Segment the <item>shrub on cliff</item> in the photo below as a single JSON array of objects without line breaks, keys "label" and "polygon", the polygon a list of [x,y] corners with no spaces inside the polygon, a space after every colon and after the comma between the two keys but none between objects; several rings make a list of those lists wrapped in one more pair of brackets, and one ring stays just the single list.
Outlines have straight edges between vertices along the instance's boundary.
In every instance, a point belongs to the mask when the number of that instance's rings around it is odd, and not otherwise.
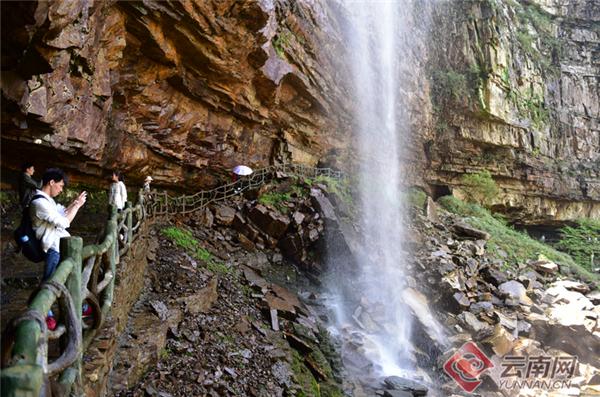
[{"label": "shrub on cliff", "polygon": [[559,250],[569,253],[579,265],[591,271],[600,264],[600,220],[582,219],[577,221],[577,226],[567,226],[561,229],[561,238],[557,246]]},{"label": "shrub on cliff", "polygon": [[496,183],[493,179],[490,172],[486,170],[483,170],[475,173],[462,175],[462,189],[465,193],[467,201],[480,205],[484,207],[488,208],[499,193],[499,189]]}]

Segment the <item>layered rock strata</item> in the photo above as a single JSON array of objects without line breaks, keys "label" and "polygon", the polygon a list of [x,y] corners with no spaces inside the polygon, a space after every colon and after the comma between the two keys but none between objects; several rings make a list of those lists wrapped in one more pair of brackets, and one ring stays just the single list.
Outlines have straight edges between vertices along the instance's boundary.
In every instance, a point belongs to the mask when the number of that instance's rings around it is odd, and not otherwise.
[{"label": "layered rock strata", "polygon": [[[278,1],[82,2],[32,2],[3,4],[2,93],[2,164],[4,171],[17,169],[24,156],[36,160],[39,169],[52,165],[66,167],[79,179],[95,185],[112,168],[121,168],[134,183],[151,173],[159,185],[173,189],[194,189],[215,185],[233,165],[244,163],[256,168],[282,160],[314,164],[321,162],[351,170],[355,156],[352,149],[353,113],[349,67],[343,55],[354,50],[348,46],[349,25],[344,11],[336,2]],[[435,195],[460,190],[463,174],[489,169],[502,190],[494,206],[522,223],[542,223],[600,216],[600,116],[598,47],[600,11],[594,0],[559,1],[551,0],[414,2],[410,48],[403,48],[402,76],[406,83],[399,100],[412,134],[405,142],[407,184],[422,186]]]}]

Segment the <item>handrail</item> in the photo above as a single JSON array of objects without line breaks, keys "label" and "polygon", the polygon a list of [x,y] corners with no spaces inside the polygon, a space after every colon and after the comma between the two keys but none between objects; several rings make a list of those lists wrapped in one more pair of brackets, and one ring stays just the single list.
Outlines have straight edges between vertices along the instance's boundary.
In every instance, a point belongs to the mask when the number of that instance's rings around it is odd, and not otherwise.
[{"label": "handrail", "polygon": [[[325,176],[338,179],[345,177],[341,172],[327,168],[313,168],[298,164],[280,164],[257,170],[250,175],[207,191],[200,191],[192,195],[172,196],[165,191],[161,192],[154,190],[150,192],[139,191],[137,204],[133,207],[129,201],[121,212],[111,205],[104,239],[97,244],[83,245],[82,237],[61,238],[60,247],[62,259],[53,275],[41,287],[30,303],[27,311],[11,322],[16,332],[8,366],[1,371],[1,382],[2,396],[38,396],[47,394],[48,377],[59,373],[59,384],[64,395],[81,395],[82,361],[83,352],[89,345],[111,310],[117,270],[121,257],[131,250],[131,246],[139,237],[145,222],[177,214],[188,214],[260,186],[277,176],[288,175],[299,177],[312,177]],[[45,321],[46,312],[56,303],[67,316],[66,327],[60,325],[55,332],[48,331]],[[67,339],[66,347],[58,359],[48,363],[48,340],[58,338],[66,333]],[[81,312],[84,299],[92,305],[95,318],[91,326],[83,323]]]}]

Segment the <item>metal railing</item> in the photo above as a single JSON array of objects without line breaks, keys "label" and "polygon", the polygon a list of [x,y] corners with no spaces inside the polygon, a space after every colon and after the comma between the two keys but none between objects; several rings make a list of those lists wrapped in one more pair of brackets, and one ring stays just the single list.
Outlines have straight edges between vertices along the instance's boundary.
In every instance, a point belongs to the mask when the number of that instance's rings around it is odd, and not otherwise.
[{"label": "metal railing", "polygon": [[[120,213],[112,205],[103,239],[100,243],[84,246],[81,237],[69,237],[61,239],[60,250],[62,259],[52,277],[43,283],[31,301],[26,312],[12,321],[9,327],[13,327],[15,337],[8,354],[9,358],[6,368],[2,368],[1,379],[2,396],[43,396],[50,393],[49,384],[50,377],[58,376],[58,388],[61,395],[81,395],[82,356],[111,310],[117,267],[122,256],[127,253],[140,235],[145,221],[177,214],[188,214],[262,185],[275,177],[290,176],[309,178],[324,176],[338,179],[343,177],[342,172],[324,168],[314,168],[296,164],[282,164],[261,169],[234,182],[206,191],[176,197],[164,192],[139,190],[137,205],[133,206],[128,202]],[[51,307],[58,305],[65,321],[53,331],[48,330],[45,317]],[[65,336],[59,357],[51,362],[48,358],[48,342]],[[91,304],[93,315],[86,321],[82,316],[82,301]]]}]

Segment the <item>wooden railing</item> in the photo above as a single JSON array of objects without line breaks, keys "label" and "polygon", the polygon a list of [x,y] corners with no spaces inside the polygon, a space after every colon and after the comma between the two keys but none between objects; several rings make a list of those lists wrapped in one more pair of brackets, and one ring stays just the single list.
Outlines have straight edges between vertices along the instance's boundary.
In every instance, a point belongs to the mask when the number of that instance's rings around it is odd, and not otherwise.
[{"label": "wooden railing", "polygon": [[150,196],[152,198],[146,202],[146,212],[152,217],[159,217],[177,214],[189,214],[205,207],[212,203],[223,201],[249,190],[257,188],[277,176],[291,176],[307,178],[315,178],[322,176],[337,179],[343,178],[343,173],[329,168],[318,168],[310,167],[300,164],[280,164],[257,170],[250,175],[241,177],[237,180],[228,184],[222,185],[214,189],[206,191],[201,191],[192,195],[174,196],[170,195],[166,192],[153,191]]},{"label": "wooden railing", "polygon": [[[282,164],[261,169],[248,176],[241,177],[236,181],[208,191],[201,191],[195,194],[175,197],[163,191],[139,192],[138,203],[133,207],[129,202],[120,213],[111,205],[104,238],[100,243],[84,246],[81,237],[61,238],[60,249],[62,259],[52,277],[43,283],[31,301],[26,312],[12,321],[15,337],[9,353],[9,364],[2,370],[1,379],[2,396],[43,396],[49,394],[49,378],[58,375],[58,386],[60,395],[81,395],[82,356],[111,310],[117,267],[120,260],[131,248],[144,229],[144,222],[177,214],[188,214],[262,185],[275,177],[288,176],[311,178],[322,176],[339,179],[344,176],[340,172],[325,168],[313,168],[295,164]],[[46,324],[46,312],[57,304],[65,321],[53,331],[49,331]],[[62,346],[60,357],[52,361],[48,361],[48,343],[65,335],[66,346]],[[91,305],[93,315],[87,320],[82,318],[82,301]]]}]

